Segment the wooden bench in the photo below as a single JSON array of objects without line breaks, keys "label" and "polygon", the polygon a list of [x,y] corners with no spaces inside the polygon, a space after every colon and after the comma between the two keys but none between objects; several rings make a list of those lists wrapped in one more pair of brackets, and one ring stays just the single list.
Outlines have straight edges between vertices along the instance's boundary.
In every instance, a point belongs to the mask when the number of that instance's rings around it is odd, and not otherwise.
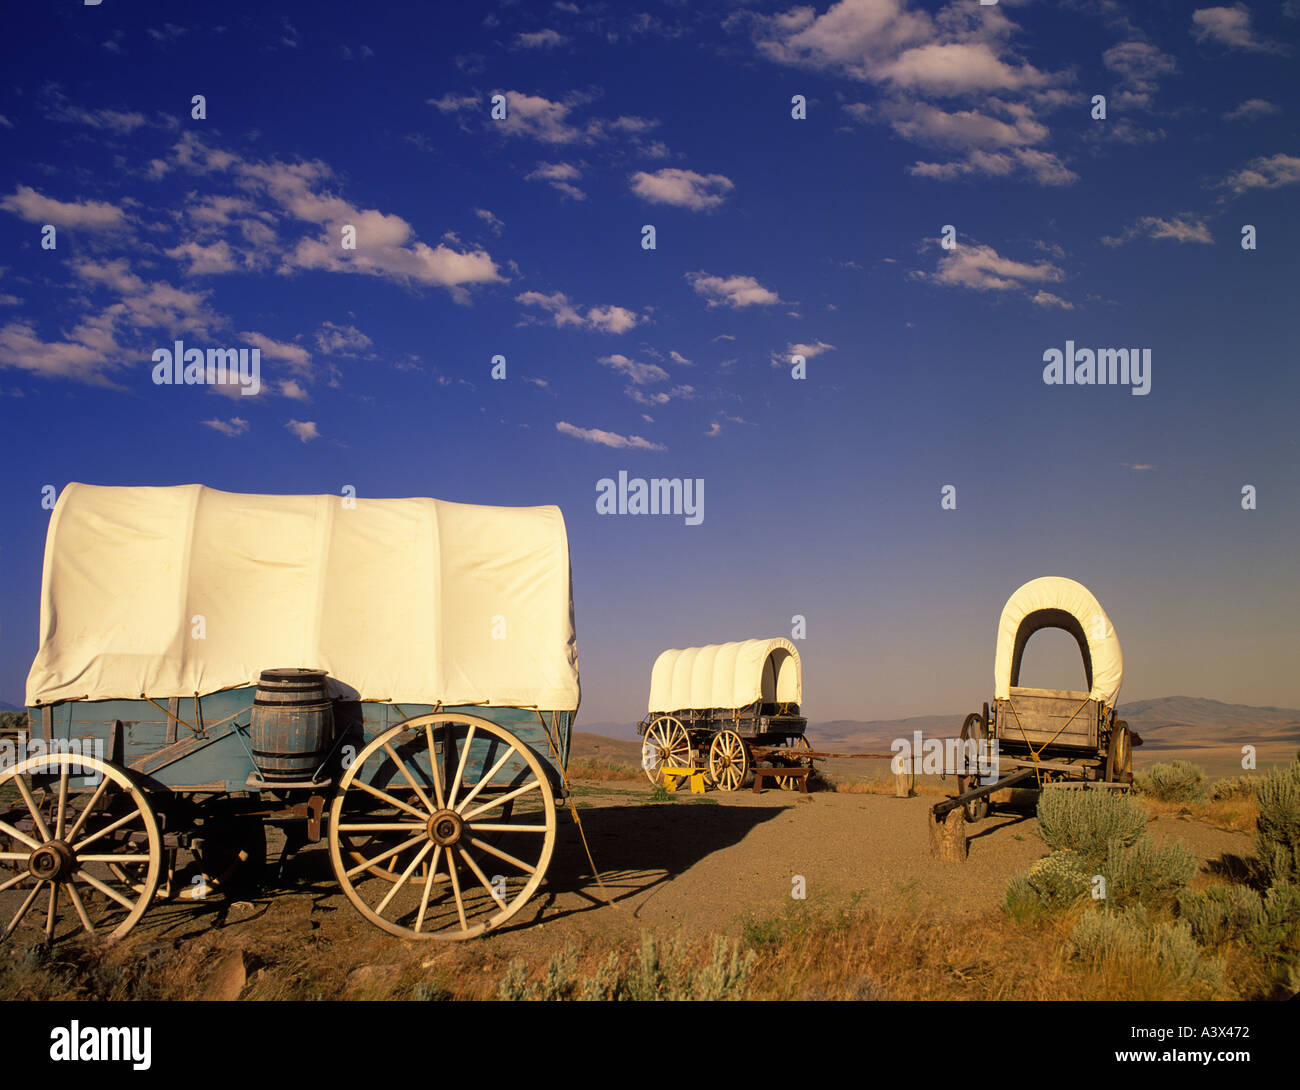
[{"label": "wooden bench", "polygon": [[702,768],[688,768],[661,766],[660,770],[663,776],[665,790],[670,791],[676,791],[679,781],[689,779],[691,794],[704,794],[706,790],[705,778],[706,770]]},{"label": "wooden bench", "polygon": [[789,778],[798,780],[800,792],[808,793],[807,779],[811,770],[807,768],[755,768],[754,772],[753,793],[762,793],[761,785],[764,778],[775,778],[780,779]]}]

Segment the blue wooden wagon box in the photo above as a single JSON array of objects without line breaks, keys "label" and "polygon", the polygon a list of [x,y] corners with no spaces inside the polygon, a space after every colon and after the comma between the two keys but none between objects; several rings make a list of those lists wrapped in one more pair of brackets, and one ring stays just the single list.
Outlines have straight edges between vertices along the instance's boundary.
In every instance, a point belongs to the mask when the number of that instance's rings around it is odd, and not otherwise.
[{"label": "blue wooden wagon box", "polygon": [[265,857],[265,823],[284,825],[291,849],[327,838],[334,872],[346,896],[372,923],[402,937],[452,939],[478,935],[515,915],[541,885],[552,852],[579,687],[567,538],[559,509],[483,507],[425,499],[234,495],[194,485],[171,488],[108,488],[74,484],[65,488],[51,517],[44,564],[39,648],[28,681],[29,736],[0,780],[0,925],[43,929],[47,941],[79,929],[121,937],[158,895],[199,895],[236,882]]}]

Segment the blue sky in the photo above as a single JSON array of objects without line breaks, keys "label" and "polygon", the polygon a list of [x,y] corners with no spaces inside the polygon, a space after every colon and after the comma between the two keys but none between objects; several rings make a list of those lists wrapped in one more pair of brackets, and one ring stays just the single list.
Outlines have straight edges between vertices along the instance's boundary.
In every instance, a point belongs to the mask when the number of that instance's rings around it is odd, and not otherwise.
[{"label": "blue sky", "polygon": [[[1028,578],[1058,573],[1088,584],[1110,614],[1125,649],[1127,700],[1180,693],[1298,707],[1296,542],[1300,535],[1294,308],[1300,238],[1296,63],[1300,6],[1017,2],[595,5],[582,3],[404,6],[400,14],[332,3],[199,7],[106,3],[24,8],[0,47],[0,406],[7,435],[0,550],[0,699],[18,703],[35,646],[46,485],[203,483],[230,491],[424,496],[487,504],[559,504],[569,525],[586,722],[635,721],[643,712],[652,659],[663,648],[790,632],[793,615],[805,616],[805,708],[815,720],[958,711],[990,697],[994,626],[1005,598]],[[179,338],[192,347],[260,347],[262,392],[153,384],[151,354]],[[1151,391],[1043,383],[1043,352],[1066,345],[1151,349]],[[597,515],[596,482],[619,474],[705,480],[705,518]],[[1072,642],[1039,635],[1024,667],[1028,683],[1077,684]],[[940,509],[942,486],[956,486],[957,508]],[[357,227],[356,250],[340,246],[343,225]],[[793,353],[806,356],[806,379],[791,377]],[[507,357],[505,381],[490,377],[495,354]],[[1257,509],[1241,509],[1244,485],[1257,488]]]}]

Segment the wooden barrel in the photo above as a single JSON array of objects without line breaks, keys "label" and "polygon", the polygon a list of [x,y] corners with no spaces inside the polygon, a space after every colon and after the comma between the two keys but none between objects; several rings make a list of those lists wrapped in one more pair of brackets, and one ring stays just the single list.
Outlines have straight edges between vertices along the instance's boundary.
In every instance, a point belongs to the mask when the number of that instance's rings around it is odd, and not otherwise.
[{"label": "wooden barrel", "polygon": [[260,675],[251,716],[250,747],[258,770],[264,780],[277,782],[309,779],[322,762],[333,739],[333,710],[326,686],[326,672],[312,669],[284,668],[263,671]]}]

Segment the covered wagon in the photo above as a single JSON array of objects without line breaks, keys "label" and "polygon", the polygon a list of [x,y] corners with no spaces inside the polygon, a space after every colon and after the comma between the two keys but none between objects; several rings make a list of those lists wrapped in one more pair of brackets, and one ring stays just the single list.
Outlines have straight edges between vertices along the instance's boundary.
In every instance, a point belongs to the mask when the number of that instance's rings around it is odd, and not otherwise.
[{"label": "covered wagon", "polygon": [[[738,790],[758,760],[780,767],[811,768],[811,759],[799,755],[810,748],[804,735],[808,721],[801,714],[802,690],[801,659],[792,641],[781,638],[751,640],[665,651],[657,657],[652,670],[647,715],[637,727],[643,737],[642,766],[652,783],[662,782],[662,768],[707,768],[709,778],[722,790]],[[782,787],[794,787],[794,776],[779,780]]]},{"label": "covered wagon", "polygon": [[[1012,594],[1001,613],[996,640],[993,703],[966,717],[961,729],[961,738],[971,743],[971,753],[996,742],[996,774],[957,776],[958,799],[968,821],[985,817],[991,792],[1008,786],[1039,787],[1051,782],[1069,780],[1122,787],[1132,783],[1132,747],[1142,742],[1117,715],[1116,706],[1123,677],[1123,659],[1119,640],[1104,610],[1090,591],[1073,579],[1043,576],[1026,583]],[[1035,633],[1048,628],[1067,631],[1079,646],[1087,688],[1079,691],[1031,688],[1020,685],[1021,666],[1027,643]],[[951,807],[945,802],[935,812]]]},{"label": "covered wagon", "polygon": [[466,938],[500,925],[520,910],[542,883],[552,853],[579,683],[566,530],[557,507],[484,507],[435,500],[229,494],[199,486],[122,488],[73,484],[64,489],[51,516],[44,561],[38,650],[28,678],[29,752],[0,773],[0,927],[33,927],[48,939],[79,929],[118,937],[134,926],[155,896],[213,893],[263,861],[266,823],[283,826],[289,850],[326,837],[334,874],[351,903],[373,924],[405,938]]}]

